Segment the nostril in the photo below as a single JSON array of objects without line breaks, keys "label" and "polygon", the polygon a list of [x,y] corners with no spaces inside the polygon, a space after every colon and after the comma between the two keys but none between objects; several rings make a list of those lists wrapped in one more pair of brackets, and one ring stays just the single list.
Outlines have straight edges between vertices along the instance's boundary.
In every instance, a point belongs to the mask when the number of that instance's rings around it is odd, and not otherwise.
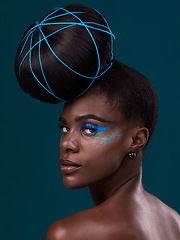
[{"label": "nostril", "polygon": [[72,152],[74,151],[70,148],[69,148],[64,149],[68,152]]}]

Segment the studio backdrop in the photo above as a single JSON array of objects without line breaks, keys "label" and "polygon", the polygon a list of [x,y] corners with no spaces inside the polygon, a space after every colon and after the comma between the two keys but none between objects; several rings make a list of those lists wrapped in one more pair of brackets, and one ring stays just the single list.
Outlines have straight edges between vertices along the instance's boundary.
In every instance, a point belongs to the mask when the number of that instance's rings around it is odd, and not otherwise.
[{"label": "studio backdrop", "polygon": [[153,194],[180,213],[180,193],[179,189],[180,157],[179,149],[180,121],[180,16],[180,2],[176,0],[169,1],[165,0],[137,1],[132,0],[122,1],[113,0],[109,1],[103,0],[94,1],[86,0],[63,0],[59,1],[55,0],[33,0],[29,1],[17,0],[17,1],[10,0],[1,2],[1,25],[0,90],[0,240],[6,240],[17,239],[21,240],[44,239],[49,226],[55,221],[84,209],[94,207],[87,188],[75,190],[66,189],[62,183],[62,175],[59,171],[59,149],[60,133],[57,125],[63,104],[48,104],[37,101],[21,90],[15,77],[14,66],[15,55],[19,44],[28,26],[37,21],[45,14],[57,7],[65,6],[72,3],[84,4],[97,9],[107,18],[116,37],[115,42],[115,55],[116,59],[144,74],[151,82],[157,93],[159,101],[159,116],[155,132],[145,155],[143,166],[143,184],[145,189]]}]

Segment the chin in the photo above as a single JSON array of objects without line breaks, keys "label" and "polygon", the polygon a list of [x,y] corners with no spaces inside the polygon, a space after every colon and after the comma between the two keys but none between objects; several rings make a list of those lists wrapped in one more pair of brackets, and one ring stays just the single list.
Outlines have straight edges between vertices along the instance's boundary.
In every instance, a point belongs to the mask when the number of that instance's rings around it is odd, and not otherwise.
[{"label": "chin", "polygon": [[70,178],[72,177],[63,176],[63,183],[66,188],[71,189],[79,189],[85,187],[86,187],[86,185],[82,183],[78,183],[73,179]]}]

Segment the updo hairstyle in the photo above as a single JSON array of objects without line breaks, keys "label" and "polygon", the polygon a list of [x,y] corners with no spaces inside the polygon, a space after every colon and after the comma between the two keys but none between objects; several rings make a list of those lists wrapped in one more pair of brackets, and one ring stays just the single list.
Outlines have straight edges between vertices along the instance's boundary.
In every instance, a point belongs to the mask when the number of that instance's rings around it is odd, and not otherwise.
[{"label": "updo hairstyle", "polygon": [[106,20],[98,11],[86,6],[77,4],[72,4],[62,8],[57,8],[43,17],[40,21],[31,25],[25,33],[17,52],[15,64],[15,70],[17,78],[22,89],[33,97],[43,102],[56,103],[71,100],[85,92],[93,82],[97,78],[111,67],[113,60],[113,45],[114,37]]},{"label": "updo hairstyle", "polygon": [[128,122],[131,121],[138,122],[149,130],[149,141],[153,133],[156,124],[158,113],[158,102],[156,94],[151,84],[146,77],[135,70],[115,60],[113,49],[114,37],[107,21],[98,11],[86,6],[77,4],[73,4],[63,8],[58,8],[49,13],[38,22],[30,26],[26,32],[17,52],[15,67],[16,75],[20,85],[24,91],[40,101],[54,103],[70,101],[86,92],[92,95],[105,94],[109,102],[114,106],[118,107],[123,115],[124,121]]}]

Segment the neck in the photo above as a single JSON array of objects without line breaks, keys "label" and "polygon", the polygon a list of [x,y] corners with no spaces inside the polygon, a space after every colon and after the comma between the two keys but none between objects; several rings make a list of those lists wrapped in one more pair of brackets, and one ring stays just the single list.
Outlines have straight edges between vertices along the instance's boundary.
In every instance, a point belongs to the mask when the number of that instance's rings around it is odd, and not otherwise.
[{"label": "neck", "polygon": [[142,188],[142,161],[139,161],[141,160],[137,158],[135,159],[124,159],[120,167],[116,172],[104,179],[96,183],[89,186],[90,193],[95,205],[97,206],[111,197],[118,194],[132,194],[138,187]]}]

